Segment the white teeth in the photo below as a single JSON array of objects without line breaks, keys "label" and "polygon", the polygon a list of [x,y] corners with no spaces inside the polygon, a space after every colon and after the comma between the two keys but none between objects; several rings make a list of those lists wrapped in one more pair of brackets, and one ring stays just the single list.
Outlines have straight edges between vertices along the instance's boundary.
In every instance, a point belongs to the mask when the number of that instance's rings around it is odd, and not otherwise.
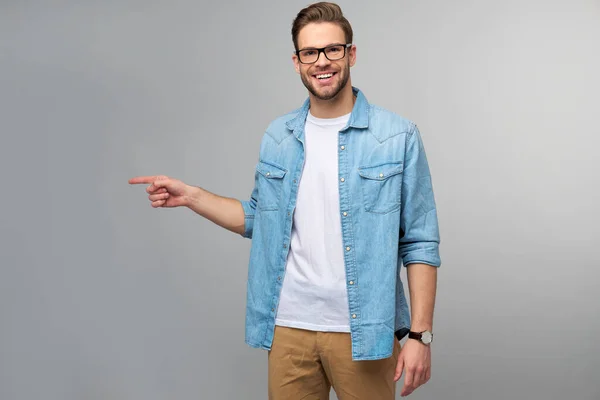
[{"label": "white teeth", "polygon": [[328,74],[324,74],[318,75],[315,76],[319,79],[323,79],[328,78],[334,75],[331,73]]}]

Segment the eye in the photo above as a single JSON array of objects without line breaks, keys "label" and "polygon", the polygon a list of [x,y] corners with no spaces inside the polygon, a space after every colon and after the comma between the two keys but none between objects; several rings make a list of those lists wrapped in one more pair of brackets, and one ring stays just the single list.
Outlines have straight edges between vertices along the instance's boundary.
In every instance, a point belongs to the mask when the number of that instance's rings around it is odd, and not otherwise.
[{"label": "eye", "polygon": [[314,50],[305,50],[300,53],[304,56],[312,56],[317,52]]},{"label": "eye", "polygon": [[326,49],[327,52],[331,54],[334,54],[338,53],[342,51],[342,47],[340,46],[334,46]]}]

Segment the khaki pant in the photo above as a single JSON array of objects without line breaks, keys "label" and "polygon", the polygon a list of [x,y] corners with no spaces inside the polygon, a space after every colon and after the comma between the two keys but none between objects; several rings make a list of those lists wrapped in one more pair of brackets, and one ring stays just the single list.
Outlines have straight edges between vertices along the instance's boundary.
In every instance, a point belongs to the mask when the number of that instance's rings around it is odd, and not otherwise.
[{"label": "khaki pant", "polygon": [[268,353],[268,384],[269,400],[328,400],[332,385],[339,400],[394,400],[396,383],[393,379],[401,344],[397,341],[392,356],[386,359],[363,361],[351,361],[351,341],[349,333],[319,332],[276,326],[271,350]]}]

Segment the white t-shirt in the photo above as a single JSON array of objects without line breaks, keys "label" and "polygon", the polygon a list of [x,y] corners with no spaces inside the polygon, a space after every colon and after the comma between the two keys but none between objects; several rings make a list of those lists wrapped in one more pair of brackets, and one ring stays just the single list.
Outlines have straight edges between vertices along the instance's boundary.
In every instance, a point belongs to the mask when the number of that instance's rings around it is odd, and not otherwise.
[{"label": "white t-shirt", "polygon": [[316,118],[309,113],[305,124],[305,161],[298,189],[298,193],[291,234],[290,248],[287,259],[286,268],[275,325],[320,331],[350,332],[349,323],[349,312],[340,215],[338,181],[338,133],[347,124],[350,114],[331,119]]}]

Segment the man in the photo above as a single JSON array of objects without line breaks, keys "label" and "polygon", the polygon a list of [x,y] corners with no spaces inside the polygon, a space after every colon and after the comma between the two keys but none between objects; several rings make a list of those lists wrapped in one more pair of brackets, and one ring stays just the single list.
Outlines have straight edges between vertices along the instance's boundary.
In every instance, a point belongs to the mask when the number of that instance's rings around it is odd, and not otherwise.
[{"label": "man", "polygon": [[[412,122],[369,103],[363,93],[351,85],[350,68],[356,63],[356,46],[352,44],[352,28],[335,3],[316,3],[300,11],[293,23],[294,65],[310,95],[301,108],[274,120],[262,138],[253,191],[249,200],[243,201],[222,197],[165,176],[137,177],[128,182],[149,184],[147,191],[153,207],[185,206],[217,224],[252,240],[247,287],[246,344],[268,350],[269,399],[328,399],[332,385],[339,399],[394,399],[396,382],[405,372],[405,380],[401,395],[406,396],[430,379],[430,347],[437,274],[440,265],[438,223],[428,164],[419,131]],[[412,315],[411,320],[399,273],[401,265],[406,265]],[[399,340],[408,334],[409,338],[401,349]]]}]

